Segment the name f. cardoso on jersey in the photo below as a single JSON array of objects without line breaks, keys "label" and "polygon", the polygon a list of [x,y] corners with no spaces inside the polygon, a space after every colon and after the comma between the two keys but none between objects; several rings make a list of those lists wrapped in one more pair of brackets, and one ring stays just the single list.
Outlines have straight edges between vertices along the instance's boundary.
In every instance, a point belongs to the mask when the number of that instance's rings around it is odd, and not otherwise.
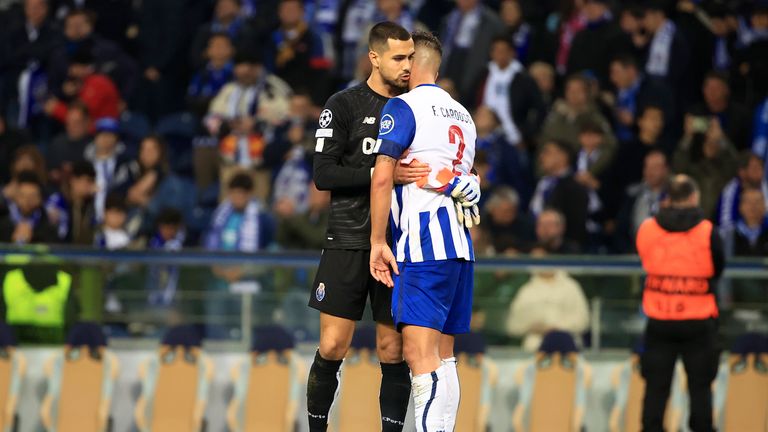
[{"label": "name f. cardoso on jersey", "polygon": [[398,185],[394,188],[390,221],[394,242],[394,251],[398,262],[416,262],[451,259],[462,259],[473,261],[474,257],[469,231],[464,225],[458,222],[452,198],[439,192],[456,175],[469,175],[472,168],[475,154],[476,128],[468,111],[437,85],[422,85],[405,94],[390,100],[383,109],[375,153],[399,159],[406,150],[410,150],[403,164],[415,160],[428,164],[432,169],[430,175],[421,181],[405,185]]}]

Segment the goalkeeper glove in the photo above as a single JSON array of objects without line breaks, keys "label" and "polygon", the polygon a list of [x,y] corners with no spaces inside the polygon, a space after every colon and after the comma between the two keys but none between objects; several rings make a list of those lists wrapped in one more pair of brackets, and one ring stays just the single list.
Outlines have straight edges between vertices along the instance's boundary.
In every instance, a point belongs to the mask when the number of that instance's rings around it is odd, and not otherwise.
[{"label": "goalkeeper glove", "polygon": [[467,228],[472,228],[472,227],[480,224],[480,218],[479,209],[476,204],[471,207],[466,207],[458,201],[454,200],[457,217],[459,224],[463,224]]},{"label": "goalkeeper glove", "polygon": [[479,202],[481,195],[479,177],[472,175],[460,175],[454,177],[452,180],[447,186],[444,192],[447,196],[449,194],[455,201],[459,202],[465,207],[471,207],[475,205]]}]

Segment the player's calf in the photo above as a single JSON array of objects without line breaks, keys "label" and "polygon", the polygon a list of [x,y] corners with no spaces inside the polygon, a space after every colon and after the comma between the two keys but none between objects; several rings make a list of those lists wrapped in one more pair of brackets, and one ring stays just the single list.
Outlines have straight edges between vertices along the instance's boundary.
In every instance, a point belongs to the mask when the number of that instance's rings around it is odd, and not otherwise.
[{"label": "player's calf", "polygon": [[402,337],[391,324],[377,323],[376,330],[377,354],[380,361],[382,374],[379,399],[382,424],[382,432],[401,432],[403,428],[411,391],[410,370],[402,355]]}]

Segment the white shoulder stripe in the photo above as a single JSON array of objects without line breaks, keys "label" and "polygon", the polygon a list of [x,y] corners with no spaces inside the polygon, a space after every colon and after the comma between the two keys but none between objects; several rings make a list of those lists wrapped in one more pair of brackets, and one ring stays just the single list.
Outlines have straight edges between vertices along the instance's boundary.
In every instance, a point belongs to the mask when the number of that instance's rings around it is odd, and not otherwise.
[{"label": "white shoulder stripe", "polygon": [[320,153],[323,151],[324,143],[325,138],[317,138],[315,150],[315,152]]}]

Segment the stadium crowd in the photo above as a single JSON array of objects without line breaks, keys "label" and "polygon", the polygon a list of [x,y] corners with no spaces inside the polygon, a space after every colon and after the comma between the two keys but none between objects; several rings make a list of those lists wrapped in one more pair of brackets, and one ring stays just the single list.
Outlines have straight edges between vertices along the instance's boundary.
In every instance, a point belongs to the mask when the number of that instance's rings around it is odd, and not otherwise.
[{"label": "stadium crowd", "polygon": [[484,220],[474,233],[478,254],[557,253],[634,253],[634,235],[641,222],[656,211],[665,196],[666,179],[673,173],[688,173],[701,185],[703,210],[719,226],[731,255],[768,255],[766,158],[768,154],[768,4],[760,1],[462,0],[150,0],[0,0],[0,167],[0,239],[8,243],[64,243],[110,249],[145,248],[172,250],[200,246],[213,250],[254,251],[267,248],[320,249],[330,205],[328,194],[312,185],[311,166],[317,120],[329,94],[365,79],[370,71],[365,36],[372,23],[390,19],[409,29],[432,29],[444,43],[445,57],[439,84],[472,110],[479,135],[476,167],[482,179]]}]

